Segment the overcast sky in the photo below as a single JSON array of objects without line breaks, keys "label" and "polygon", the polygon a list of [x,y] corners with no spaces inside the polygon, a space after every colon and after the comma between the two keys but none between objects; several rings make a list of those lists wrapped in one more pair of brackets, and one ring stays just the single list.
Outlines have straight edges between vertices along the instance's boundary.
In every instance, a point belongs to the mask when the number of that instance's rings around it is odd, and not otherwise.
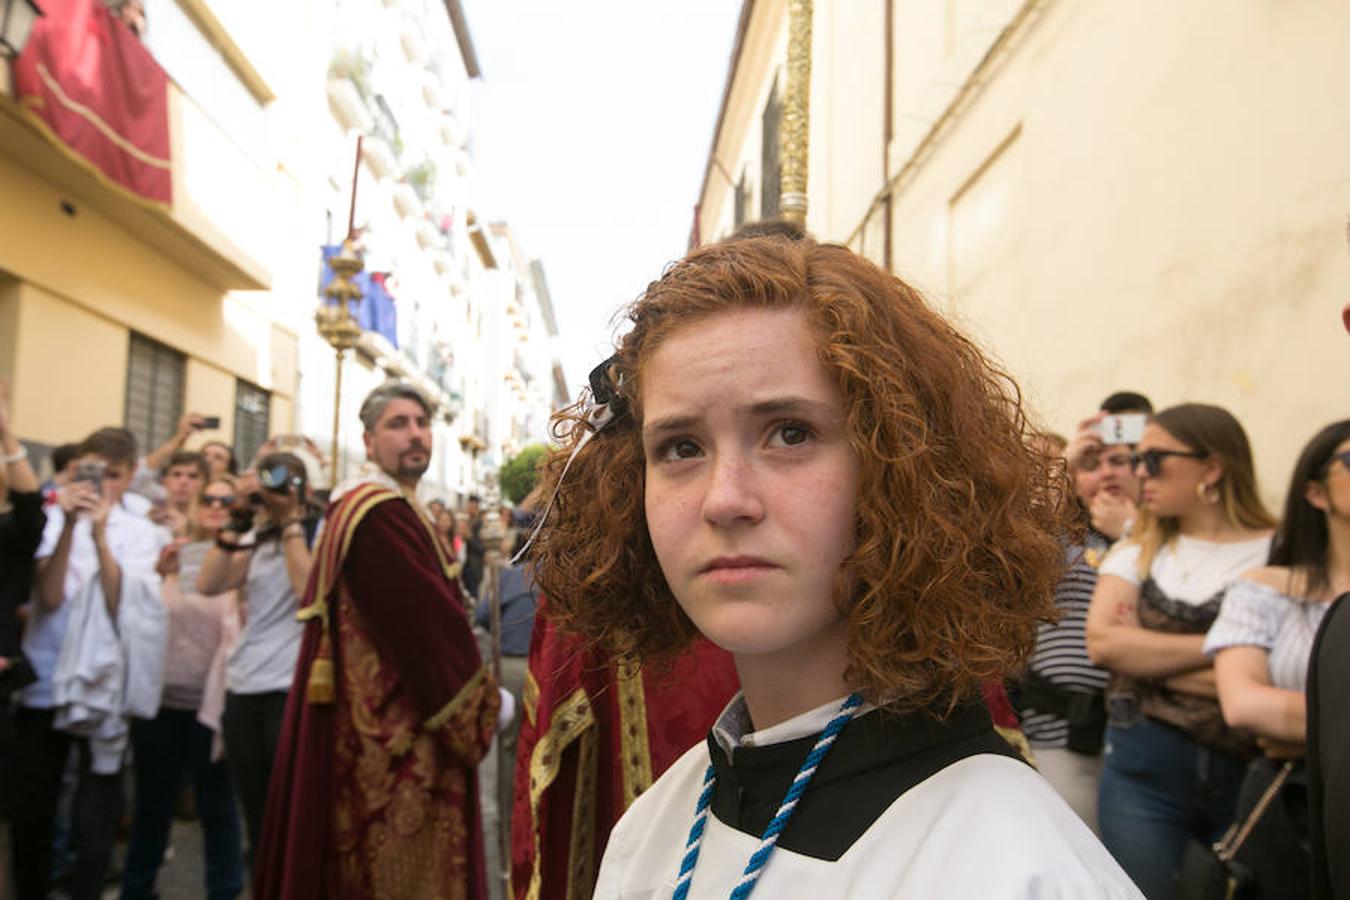
[{"label": "overcast sky", "polygon": [[463,0],[483,78],[475,86],[473,120],[477,207],[480,217],[509,221],[527,254],[543,261],[562,334],[562,361],[575,392],[591,368],[608,354],[614,314],[685,251],[729,60],[740,3],[733,0],[584,0],[568,4],[549,0]]}]

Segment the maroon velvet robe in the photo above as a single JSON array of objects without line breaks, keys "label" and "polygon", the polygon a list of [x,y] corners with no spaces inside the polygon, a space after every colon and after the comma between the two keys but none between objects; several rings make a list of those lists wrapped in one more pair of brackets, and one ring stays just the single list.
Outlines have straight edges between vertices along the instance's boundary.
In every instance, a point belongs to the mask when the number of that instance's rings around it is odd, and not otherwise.
[{"label": "maroon velvet robe", "polygon": [[[427,524],[403,496],[370,483],[350,492],[330,506],[300,616],[308,619],[269,790],[263,833],[254,867],[253,896],[259,900],[317,898],[486,897],[483,843],[475,767],[489,748],[499,704],[496,683],[481,662],[452,570]],[[313,690],[331,655],[333,696],[329,703]]]}]

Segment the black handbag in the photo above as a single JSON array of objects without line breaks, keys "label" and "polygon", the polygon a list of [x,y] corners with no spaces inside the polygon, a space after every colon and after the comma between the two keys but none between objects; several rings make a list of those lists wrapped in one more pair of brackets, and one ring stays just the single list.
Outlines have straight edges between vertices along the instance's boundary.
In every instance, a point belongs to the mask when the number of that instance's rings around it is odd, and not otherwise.
[{"label": "black handbag", "polygon": [[1234,822],[1220,840],[1211,846],[1197,840],[1190,841],[1184,854],[1175,895],[1176,900],[1243,900],[1252,896],[1254,884],[1251,870],[1236,858],[1253,829],[1279,794],[1290,774],[1294,764],[1291,760],[1284,764],[1246,817],[1239,822]]},{"label": "black handbag", "polygon": [[1055,684],[1035,670],[1028,670],[1020,682],[1010,684],[1008,690],[1010,699],[1020,716],[1030,709],[1062,717],[1068,723],[1067,749],[1080,754],[1097,755],[1102,749],[1107,716],[1103,691],[1086,692],[1070,690]]}]

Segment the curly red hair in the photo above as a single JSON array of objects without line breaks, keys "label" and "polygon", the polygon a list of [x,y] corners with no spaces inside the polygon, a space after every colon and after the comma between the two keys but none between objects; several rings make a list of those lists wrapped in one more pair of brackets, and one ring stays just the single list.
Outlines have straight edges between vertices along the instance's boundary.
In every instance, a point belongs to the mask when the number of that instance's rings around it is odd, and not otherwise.
[{"label": "curly red hair", "polygon": [[[854,548],[835,579],[835,604],[850,621],[846,681],[873,702],[901,711],[953,705],[976,696],[982,682],[1018,671],[1034,643],[1036,625],[1054,617],[1053,589],[1063,570],[1063,536],[1073,527],[1064,473],[1029,444],[1032,434],[1015,384],[906,284],[843,247],[780,237],[758,237],[711,244],[670,267],[627,311],[633,328],[621,338],[611,372],[628,410],[581,449],[558,489],[554,509],[535,546],[535,573],[557,623],[610,654],[660,662],[685,648],[697,633],[663,578],[646,526],[643,495],[645,463],[641,440],[643,363],[671,332],[717,312],[744,307],[805,309],[819,337],[819,358],[836,379],[844,399],[848,440],[861,461]],[[544,492],[558,487],[566,459],[587,430],[584,402],[555,415],[554,432],[564,443],[544,464]]]}]

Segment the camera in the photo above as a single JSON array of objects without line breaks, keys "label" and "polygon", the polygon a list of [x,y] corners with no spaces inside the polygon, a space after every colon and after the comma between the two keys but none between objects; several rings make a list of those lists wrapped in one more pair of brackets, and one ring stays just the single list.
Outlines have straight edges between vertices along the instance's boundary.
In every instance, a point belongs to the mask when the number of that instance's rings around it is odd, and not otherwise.
[{"label": "camera", "polygon": [[258,479],[262,486],[273,493],[286,494],[293,487],[299,490],[304,484],[303,477],[293,474],[285,465],[277,465],[258,471]]},{"label": "camera", "polygon": [[229,511],[229,524],[228,529],[239,534],[245,534],[253,528],[254,509],[235,506]]}]

